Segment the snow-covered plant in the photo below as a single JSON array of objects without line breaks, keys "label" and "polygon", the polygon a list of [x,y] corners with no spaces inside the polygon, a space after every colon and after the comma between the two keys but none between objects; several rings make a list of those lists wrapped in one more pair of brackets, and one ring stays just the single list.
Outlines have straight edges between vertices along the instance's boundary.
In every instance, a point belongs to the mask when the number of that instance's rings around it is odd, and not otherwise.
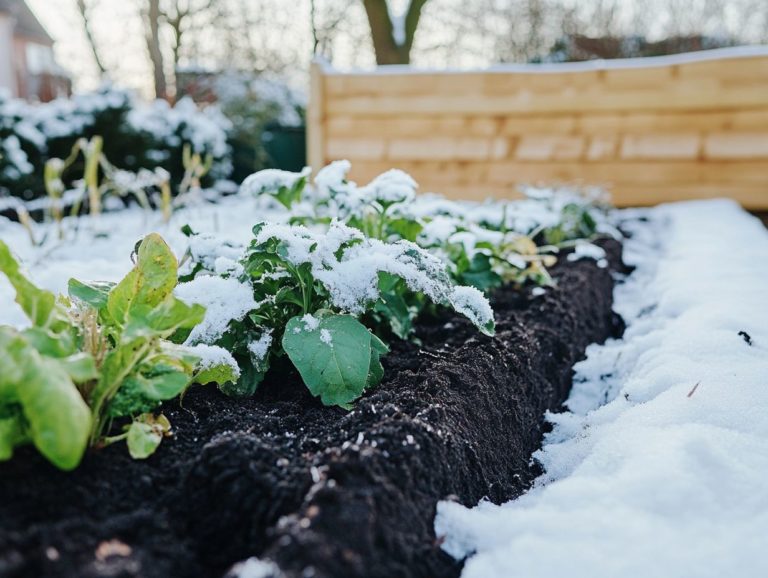
[{"label": "snow-covered plant", "polygon": [[259,198],[269,197],[275,200],[287,210],[291,210],[295,204],[301,200],[311,169],[307,167],[300,172],[293,172],[277,169],[267,169],[254,173],[244,180],[240,188],[240,194],[249,195]]},{"label": "snow-covered plant", "polygon": [[[32,324],[23,330],[0,325],[0,461],[9,459],[18,445],[32,444],[52,463],[65,471],[77,467],[88,445],[102,446],[124,439],[133,458],[144,458],[152,454],[171,427],[166,417],[151,413],[164,401],[179,396],[191,383],[235,380],[237,375],[225,352],[180,347],[171,340],[175,334],[192,331],[206,313],[200,305],[189,305],[172,295],[177,282],[177,262],[172,252],[159,236],[152,233],[139,244],[135,268],[118,284],[69,282],[69,297],[60,297],[39,288],[26,278],[7,246],[0,240],[0,270],[16,289],[16,300]],[[122,433],[108,436],[112,421],[118,419],[126,423]]]},{"label": "snow-covered plant", "polygon": [[597,198],[572,191],[527,189],[528,200],[511,202],[492,202],[472,206],[435,197],[421,198],[416,196],[417,183],[407,173],[394,169],[383,173],[363,187],[347,179],[351,163],[343,160],[333,162],[316,173],[313,187],[307,186],[306,172],[262,171],[249,177],[241,190],[260,198],[276,198],[289,213],[288,222],[323,226],[335,218],[361,231],[368,237],[388,241],[406,240],[414,242],[444,260],[448,272],[456,283],[470,285],[486,292],[507,283],[552,284],[547,268],[557,261],[556,254],[562,249],[611,231],[605,222],[604,213]]},{"label": "snow-covered plant", "polygon": [[[366,388],[379,383],[384,373],[379,359],[387,350],[387,345],[362,322],[374,311],[388,321],[396,334],[403,334],[402,328],[409,327],[416,312],[406,305],[405,296],[419,294],[436,304],[451,307],[468,318],[484,333],[494,334],[493,313],[487,300],[477,289],[454,285],[442,261],[408,240],[389,243],[367,237],[359,230],[334,220],[326,231],[315,231],[300,225],[262,223],[254,227],[254,239],[237,265],[222,255],[199,256],[192,268],[198,272],[194,280],[179,286],[177,293],[190,301],[207,305],[208,312],[199,332],[193,332],[187,342],[219,345],[232,352],[241,369],[240,381],[222,388],[228,393],[246,395],[253,393],[274,360],[286,355],[297,369],[309,390],[326,404],[346,406],[359,397]],[[207,275],[211,265],[218,271],[218,278]]]}]

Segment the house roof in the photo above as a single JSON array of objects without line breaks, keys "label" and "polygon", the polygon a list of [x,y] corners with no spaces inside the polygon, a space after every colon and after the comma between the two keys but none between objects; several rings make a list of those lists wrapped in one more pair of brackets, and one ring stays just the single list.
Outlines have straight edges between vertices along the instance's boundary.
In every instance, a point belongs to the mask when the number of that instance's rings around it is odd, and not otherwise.
[{"label": "house roof", "polygon": [[53,40],[29,7],[24,0],[0,0],[0,13],[12,14],[16,21],[14,32],[16,35],[49,45],[53,44]]}]

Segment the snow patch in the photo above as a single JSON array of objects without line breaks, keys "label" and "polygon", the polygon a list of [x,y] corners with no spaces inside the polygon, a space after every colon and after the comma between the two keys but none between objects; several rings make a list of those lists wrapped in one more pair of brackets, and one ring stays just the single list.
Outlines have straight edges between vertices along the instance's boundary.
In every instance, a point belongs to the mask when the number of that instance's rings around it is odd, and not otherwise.
[{"label": "snow patch", "polygon": [[320,334],[320,340],[327,345],[333,349],[333,340],[331,332],[327,329],[321,329]]},{"label": "snow patch", "polygon": [[462,577],[561,576],[590,578],[768,576],[765,536],[768,532],[768,411],[768,309],[765,305],[768,283],[768,233],[760,222],[729,201],[703,201],[670,205],[647,211],[653,223],[628,223],[632,234],[625,246],[625,260],[637,270],[615,289],[615,307],[629,325],[622,339],[590,346],[586,360],[576,366],[576,377],[567,412],[548,415],[555,427],[536,456],[546,470],[527,495],[499,507],[485,502],[470,510],[453,502],[440,502],[435,525],[437,535],[445,537],[443,549],[456,558],[470,556]]},{"label": "snow patch", "polygon": [[255,365],[261,363],[266,359],[269,352],[269,349],[273,341],[272,330],[268,328],[259,338],[259,339],[248,344],[248,350]]},{"label": "snow patch", "polygon": [[235,377],[239,377],[241,372],[239,367],[235,360],[229,352],[221,347],[199,343],[193,346],[188,346],[187,349],[191,354],[196,356],[200,359],[197,368],[199,370],[204,370],[225,365],[231,367]]},{"label": "snow patch", "polygon": [[247,313],[257,307],[251,286],[238,282],[238,279],[203,275],[185,283],[179,284],[174,290],[174,294],[180,299],[188,303],[200,304],[207,309],[203,321],[192,330],[185,344],[190,345],[201,343],[213,343],[226,331],[230,322],[242,320]]},{"label": "snow patch", "polygon": [[277,169],[267,169],[259,171],[247,177],[243,182],[240,188],[240,194],[245,195],[257,196],[265,192],[276,192],[284,187],[290,189],[294,187],[300,179],[306,179],[311,172],[311,167],[305,167],[301,172],[294,172]]}]

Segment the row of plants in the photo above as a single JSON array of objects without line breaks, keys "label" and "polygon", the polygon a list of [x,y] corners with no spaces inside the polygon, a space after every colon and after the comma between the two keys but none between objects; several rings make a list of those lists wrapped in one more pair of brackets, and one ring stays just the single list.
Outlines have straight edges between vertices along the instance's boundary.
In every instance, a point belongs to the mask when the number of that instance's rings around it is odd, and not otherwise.
[{"label": "row of plants", "polygon": [[[68,229],[79,232],[79,221],[75,218],[85,212],[95,221],[105,208],[123,209],[130,202],[135,202],[145,210],[160,209],[163,222],[168,223],[174,211],[189,201],[196,201],[205,196],[202,185],[213,164],[212,155],[203,158],[199,153],[193,153],[190,145],[185,145],[182,151],[182,164],[184,172],[180,182],[174,182],[170,174],[162,168],[156,168],[152,171],[145,169],[134,172],[119,168],[112,164],[104,152],[103,140],[99,135],[89,139],[81,138],[73,146],[67,159],[52,158],[45,162],[44,177],[45,197],[26,202],[13,198],[6,200],[5,206],[13,210],[18,220],[28,233],[32,245],[39,246],[46,242],[53,230],[45,224],[53,224],[59,242],[67,239]],[[38,227],[30,212],[38,212],[43,223],[43,227]],[[65,228],[65,219],[68,215],[70,228]],[[222,191],[213,191],[217,197]]]},{"label": "row of plants", "polygon": [[[215,107],[198,108],[190,98],[181,99],[173,107],[164,101],[141,104],[126,91],[106,86],[93,93],[77,95],[69,99],[60,99],[44,104],[32,104],[0,96],[0,193],[28,200],[46,196],[45,165],[49,160],[70,158],[72,149],[84,139],[90,142],[98,138],[104,154],[116,168],[136,173],[162,170],[170,174],[170,183],[179,184],[185,176],[184,149],[209,160],[210,168],[206,176],[206,185],[228,177],[232,171],[230,146],[228,139],[233,124]],[[74,159],[71,175],[64,174],[66,186],[70,188],[85,166],[84,159]]]},{"label": "row of plants", "polygon": [[382,359],[392,339],[414,339],[414,320],[445,306],[463,315],[482,332],[493,336],[495,319],[486,294],[505,284],[553,284],[547,269],[563,249],[576,247],[577,253],[600,259],[599,249],[587,241],[612,231],[604,208],[591,197],[532,190],[527,201],[471,205],[416,195],[416,182],[402,171],[388,171],[361,188],[346,178],[350,164],[342,161],[320,170],[309,187],[309,170],[296,173],[266,169],[245,180],[239,194],[255,196],[258,206],[271,209],[276,221],[255,224],[251,243],[243,247],[184,227],[190,245],[179,263],[160,237],[151,234],[136,247],[136,267],[118,285],[70,282],[68,296],[58,298],[33,286],[21,273],[7,246],[0,244],[0,268],[17,290],[17,300],[32,322],[30,329],[0,328],[2,366],[11,368],[0,377],[0,459],[9,459],[15,446],[31,442],[54,464],[67,470],[78,465],[85,448],[126,440],[133,457],[147,457],[169,431],[170,423],[156,411],[161,402],[181,395],[193,383],[214,383],[229,396],[253,395],[267,373],[295,369],[311,393],[323,403],[346,408],[383,377]]}]

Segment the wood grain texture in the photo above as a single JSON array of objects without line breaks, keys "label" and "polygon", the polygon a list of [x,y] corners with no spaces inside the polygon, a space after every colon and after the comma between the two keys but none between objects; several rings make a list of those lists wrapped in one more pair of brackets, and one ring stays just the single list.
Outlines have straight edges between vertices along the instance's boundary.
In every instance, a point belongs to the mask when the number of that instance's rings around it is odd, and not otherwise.
[{"label": "wood grain texture", "polygon": [[595,184],[608,187],[618,205],[647,205],[665,201],[729,196],[751,209],[768,210],[768,50],[763,53],[735,53],[710,59],[655,60],[652,66],[565,65],[558,69],[528,67],[518,70],[491,70],[484,72],[422,72],[394,69],[379,73],[340,74],[313,65],[309,120],[309,158],[315,168],[342,157],[352,161],[352,179],[363,183],[393,166],[411,172],[423,191],[435,191],[456,198],[516,197],[519,184]]}]

